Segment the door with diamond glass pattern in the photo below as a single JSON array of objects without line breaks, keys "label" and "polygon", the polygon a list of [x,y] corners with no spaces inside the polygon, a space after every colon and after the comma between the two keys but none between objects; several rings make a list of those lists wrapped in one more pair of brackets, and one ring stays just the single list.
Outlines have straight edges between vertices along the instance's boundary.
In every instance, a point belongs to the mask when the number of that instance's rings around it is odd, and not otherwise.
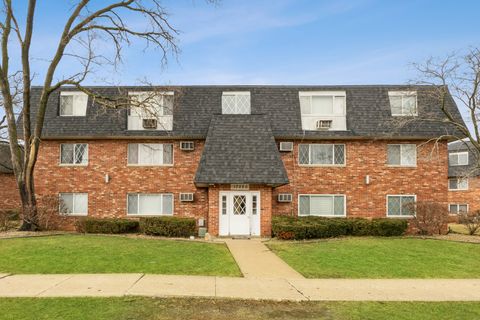
[{"label": "door with diamond glass pattern", "polygon": [[260,235],[260,227],[259,192],[220,192],[220,204],[219,235]]}]

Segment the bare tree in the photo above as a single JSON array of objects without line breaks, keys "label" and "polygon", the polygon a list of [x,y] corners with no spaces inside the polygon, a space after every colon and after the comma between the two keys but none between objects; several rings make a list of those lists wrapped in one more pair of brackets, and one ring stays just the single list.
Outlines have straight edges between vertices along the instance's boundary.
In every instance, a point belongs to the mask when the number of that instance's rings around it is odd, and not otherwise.
[{"label": "bare tree", "polygon": [[[76,0],[65,22],[52,57],[47,64],[40,96],[33,115],[31,89],[32,85],[31,60],[30,53],[34,27],[36,4],[36,0],[29,0],[25,13],[16,12],[11,0],[2,0],[2,15],[0,19],[0,45],[1,49],[0,74],[1,105],[5,112],[5,120],[0,121],[0,131],[7,123],[13,168],[16,178],[22,203],[23,221],[21,230],[35,230],[39,228],[37,200],[35,196],[34,171],[41,141],[48,99],[54,91],[65,85],[70,85],[86,93],[102,105],[115,108],[130,104],[128,97],[123,99],[102,96],[81,85],[96,67],[101,67],[108,63],[114,65],[122,61],[122,48],[136,41],[143,41],[145,45],[159,49],[165,64],[170,54],[176,55],[177,50],[176,39],[177,31],[168,23],[168,15],[158,0],[115,0],[98,2],[87,0]],[[21,70],[10,70],[10,51],[15,44],[20,50]],[[59,74],[59,63],[73,60],[77,63],[78,71],[69,75]],[[113,56],[106,56],[94,48],[97,43],[112,47]],[[129,23],[135,16],[142,19],[146,24]],[[21,111],[21,121],[16,122],[16,109]],[[17,20],[21,15],[26,17],[24,22]]]},{"label": "bare tree", "polygon": [[[422,122],[428,121],[441,122],[445,128],[445,134],[435,139],[436,140],[448,138],[451,139],[464,139],[468,148],[476,154],[480,154],[480,134],[479,127],[480,105],[480,48],[474,47],[463,53],[457,53],[451,54],[444,58],[437,58],[431,57],[422,63],[414,63],[413,66],[418,73],[418,78],[411,82],[416,84],[429,85],[434,85],[429,92],[429,98],[433,100],[441,110],[444,115],[444,119],[438,119],[438,117],[431,117],[427,114],[420,119],[415,120]],[[465,123],[451,107],[453,103],[451,96],[460,104],[460,109],[466,111],[467,118]],[[478,162],[474,172],[480,167]]]}]

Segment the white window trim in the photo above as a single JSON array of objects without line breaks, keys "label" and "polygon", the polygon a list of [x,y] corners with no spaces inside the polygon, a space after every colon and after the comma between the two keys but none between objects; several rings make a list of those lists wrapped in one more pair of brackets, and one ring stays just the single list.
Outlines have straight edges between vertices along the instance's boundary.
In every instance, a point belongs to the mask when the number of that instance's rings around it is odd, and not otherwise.
[{"label": "white window trim", "polygon": [[450,152],[448,156],[450,157],[450,155],[457,155],[457,156],[462,154],[466,154],[467,155],[466,160],[467,158],[467,163],[463,164],[450,164],[450,162],[449,161],[449,166],[462,166],[469,165],[469,152],[467,151],[463,151],[459,152]]},{"label": "white window trim", "polygon": [[[300,91],[299,94],[299,99],[302,97],[309,97],[310,99],[310,109],[311,107],[311,101],[312,97],[317,96],[323,96],[332,97],[332,102],[334,107],[335,103],[335,96],[340,97],[340,96],[345,98],[345,102],[344,107],[342,114],[336,114],[335,112],[329,113],[311,113],[305,114],[301,113],[301,116],[311,116],[315,117],[320,116],[326,116],[345,117],[346,113],[346,91]],[[331,120],[329,119],[324,119],[327,120]]]},{"label": "white window trim", "polygon": [[[238,96],[248,96],[250,105],[249,108],[249,113],[226,113],[227,114],[251,114],[252,109],[251,100],[251,92],[249,91],[223,91],[222,94],[222,99],[224,95],[231,96],[229,95]],[[235,107],[237,110],[237,102],[235,98]],[[223,101],[222,104],[222,114],[226,114],[223,112]]]},{"label": "white window trim", "polygon": [[[58,112],[59,116],[64,117],[85,117],[88,110],[88,95],[85,93],[81,91],[61,91],[60,94],[60,96],[87,96],[87,104],[85,112],[85,115],[77,115],[71,114],[73,115],[67,115],[61,114],[61,107],[59,106]],[[73,111],[73,104],[72,106],[72,113]]]},{"label": "white window trim", "polygon": [[[59,147],[60,151],[59,154],[59,166],[66,167],[84,167],[88,166],[89,162],[90,155],[89,150],[89,144],[87,143],[61,143]],[[74,149],[73,153],[74,160],[75,158],[75,151],[76,145],[80,144],[84,144],[88,147],[86,147],[87,153],[88,154],[86,163],[82,163],[78,164],[72,163],[71,164],[67,163],[62,163],[62,145],[68,145],[70,144],[74,145]]]},{"label": "white window trim", "polygon": [[[297,199],[297,213],[298,217],[304,217],[313,216],[331,218],[339,218],[346,217],[346,213],[347,209],[346,204],[347,206],[346,199],[347,198],[345,194],[298,194]],[[327,197],[343,196],[344,202],[344,210],[343,215],[301,215],[300,212],[300,197],[302,196],[322,196]]]},{"label": "white window trim", "polygon": [[[84,192],[61,192],[58,194],[59,200],[59,214],[62,216],[70,217],[73,216],[88,216],[89,197],[88,193]],[[65,195],[63,194],[69,194],[73,195],[72,199],[73,203],[73,208],[75,208],[75,195],[78,194],[82,194],[87,195],[87,212],[85,213],[77,213],[73,212],[68,214],[64,213],[61,212],[61,208],[62,200],[61,195]]]},{"label": "white window trim", "polygon": [[394,114],[392,111],[392,116],[418,116],[418,99],[417,92],[415,91],[389,91],[388,93],[389,97],[392,96],[398,96],[402,97],[402,103],[401,107],[403,113],[404,106],[403,99],[404,101],[404,96],[415,96],[415,108],[416,112],[415,113],[403,114],[405,113],[398,114]]},{"label": "white window trim", "polygon": [[[457,177],[453,178],[448,178],[448,191],[468,191],[469,189],[469,179],[467,178],[460,178]],[[456,179],[457,181],[457,187],[458,185],[458,180],[466,180],[466,188],[462,188],[462,189],[459,188],[455,189],[451,189],[450,186],[450,179]]]},{"label": "white window trim", "polygon": [[[175,214],[175,198],[173,193],[143,193],[133,192],[131,193],[127,193],[126,198],[126,214],[127,216],[136,217],[142,217],[161,216],[174,216]],[[162,211],[163,209],[163,196],[166,195],[170,195],[172,198],[172,214],[163,214],[165,213],[157,214],[130,214],[128,211],[128,201],[129,195],[136,195],[137,197],[137,212],[138,210],[140,205],[139,204],[139,196],[142,195],[152,195],[156,196],[161,195],[162,197]]]},{"label": "white window trim", "polygon": [[[448,206],[448,210],[449,214],[454,215],[458,215],[458,210],[460,205],[466,205],[467,209],[466,213],[467,212],[469,212],[469,204],[465,203],[449,203]],[[450,206],[452,206],[453,205],[457,207],[457,213],[452,213],[450,210]]]},{"label": "white window trim", "polygon": [[[172,143],[127,143],[127,163],[127,167],[173,167],[175,162],[174,153],[174,144]],[[128,162],[129,160],[129,148],[128,146],[131,144],[161,144],[163,145],[167,144],[171,144],[172,146],[172,163],[170,164],[131,164]],[[163,161],[163,157],[162,155],[162,159]]]},{"label": "white window trim", "polygon": [[[417,166],[417,145],[415,144],[400,144],[396,143],[398,144],[387,144],[387,166],[395,168],[395,167],[400,168],[398,167],[407,168],[416,168]],[[415,164],[411,164],[407,165],[408,164],[402,164],[402,160],[403,146],[405,146],[406,145],[411,145],[415,146]],[[393,164],[388,164],[388,146],[398,146],[396,145],[400,146],[400,164],[397,165]]]},{"label": "white window trim", "polygon": [[[160,92],[152,91],[132,91],[128,92],[129,97],[130,96],[133,96],[145,94],[150,94],[157,95],[162,97],[162,101],[161,110],[162,114],[157,115],[157,119],[161,117],[172,117],[173,115],[173,109],[172,111],[172,115],[164,115],[163,96],[174,96],[174,92],[172,91],[158,91]],[[149,118],[141,118],[144,119],[151,119]]]},{"label": "white window trim", "polygon": [[[298,158],[297,162],[299,166],[306,167],[346,167],[347,163],[347,151],[346,144],[338,143],[328,143],[324,144],[320,143],[302,143],[298,144]],[[331,145],[334,151],[334,146],[337,145],[343,145],[344,147],[344,164],[309,164],[301,164],[300,161],[300,145],[303,145],[301,144],[305,144],[309,146],[309,161],[310,163],[311,155],[311,151],[310,146],[313,145]],[[335,155],[333,153],[333,160],[335,159]]]},{"label": "white window trim", "polygon": [[389,218],[412,218],[416,216],[416,212],[412,215],[389,215],[388,212],[388,197],[414,197],[414,203],[418,202],[417,201],[417,196],[414,194],[389,194],[387,195],[386,196],[386,217]]}]

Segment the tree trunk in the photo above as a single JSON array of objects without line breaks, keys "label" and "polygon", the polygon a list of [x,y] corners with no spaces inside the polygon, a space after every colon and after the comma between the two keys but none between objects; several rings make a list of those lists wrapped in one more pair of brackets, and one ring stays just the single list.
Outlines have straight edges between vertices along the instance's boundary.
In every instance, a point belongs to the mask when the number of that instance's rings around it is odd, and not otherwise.
[{"label": "tree trunk", "polygon": [[22,184],[19,188],[22,204],[22,224],[19,230],[24,231],[36,231],[40,230],[38,219],[38,211],[35,193],[29,191],[25,184]]}]

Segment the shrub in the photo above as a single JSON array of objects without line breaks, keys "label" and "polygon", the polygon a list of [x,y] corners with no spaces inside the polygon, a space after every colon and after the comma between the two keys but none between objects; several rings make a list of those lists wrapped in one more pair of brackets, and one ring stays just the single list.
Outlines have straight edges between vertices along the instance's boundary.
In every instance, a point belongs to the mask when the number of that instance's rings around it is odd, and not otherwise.
[{"label": "shrub", "polygon": [[419,234],[424,235],[444,234],[448,230],[447,226],[449,217],[449,212],[445,206],[435,202],[418,202],[411,205],[415,206],[416,214],[412,221],[413,224],[418,231]]},{"label": "shrub", "polygon": [[140,228],[145,234],[149,235],[169,237],[188,237],[194,235],[196,227],[196,222],[194,218],[165,217],[150,217],[146,218],[140,218]]},{"label": "shrub", "polygon": [[408,226],[408,222],[403,219],[376,219],[370,220],[359,218],[348,219],[342,218],[306,217],[274,217],[272,223],[272,232],[273,236],[283,240],[293,240],[328,238],[348,235],[359,236],[398,236],[403,234],[406,230]]},{"label": "shrub", "polygon": [[476,212],[468,214],[468,213],[461,214],[459,217],[459,223],[463,225],[467,228],[469,235],[474,235],[480,228],[480,211],[476,211]]},{"label": "shrub", "polygon": [[16,221],[19,220],[19,215],[18,211],[14,210],[0,210],[0,231],[7,231],[10,229],[14,228],[16,225]]},{"label": "shrub", "polygon": [[44,195],[46,196],[39,197],[37,210],[38,224],[40,230],[54,230],[58,229],[59,225],[59,218],[58,216],[59,208],[61,204],[58,195]]},{"label": "shrub", "polygon": [[79,220],[79,223],[77,223],[77,230],[83,228],[86,233],[116,234],[127,233],[134,233],[138,231],[139,227],[139,222],[135,220],[123,219],[105,219],[89,218]]}]

